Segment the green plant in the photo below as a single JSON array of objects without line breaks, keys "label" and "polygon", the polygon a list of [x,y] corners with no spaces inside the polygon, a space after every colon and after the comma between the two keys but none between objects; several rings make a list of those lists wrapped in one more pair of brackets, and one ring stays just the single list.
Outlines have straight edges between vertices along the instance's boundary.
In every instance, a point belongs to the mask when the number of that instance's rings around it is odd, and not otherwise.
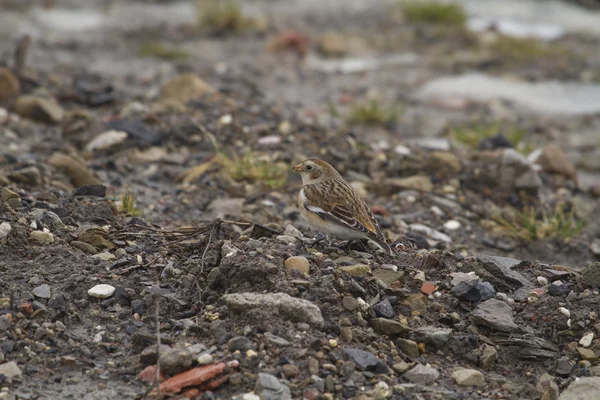
[{"label": "green plant", "polygon": [[119,212],[127,214],[133,216],[139,216],[143,213],[136,207],[136,195],[132,193],[128,187],[126,187],[125,192],[121,196],[120,200],[120,204],[118,208]]},{"label": "green plant", "polygon": [[369,125],[376,125],[394,122],[398,117],[401,111],[399,107],[384,108],[377,99],[372,99],[367,102],[353,105],[351,110],[349,120],[352,122]]},{"label": "green plant", "polygon": [[466,12],[460,4],[452,3],[445,3],[433,0],[429,1],[408,0],[400,2],[405,18],[410,22],[417,22],[450,26],[459,27],[464,27],[467,19]]},{"label": "green plant", "polygon": [[563,205],[559,205],[549,212],[545,211],[537,212],[532,208],[528,208],[522,211],[518,211],[512,218],[497,217],[493,220],[500,225],[508,234],[526,240],[536,240],[551,237],[559,237],[564,239],[568,239],[580,233],[586,221],[577,219],[573,210],[566,211]]},{"label": "green plant", "polygon": [[196,0],[196,6],[198,13],[201,26],[217,31],[239,31],[254,25],[253,20],[244,16],[242,11],[241,2],[238,0]]},{"label": "green plant", "polygon": [[493,124],[485,125],[476,125],[469,127],[454,127],[449,129],[448,134],[450,139],[461,144],[473,149],[478,149],[480,142],[502,132],[511,144],[514,147],[518,149],[522,148],[525,149],[529,147],[524,144],[525,131],[517,127],[510,127],[503,130],[498,122]]},{"label": "green plant", "polygon": [[508,60],[519,61],[533,60],[538,58],[559,57],[564,57],[569,55],[569,50],[560,44],[552,44],[544,43],[534,39],[528,38],[518,38],[506,36],[500,36],[486,48],[495,56]]},{"label": "green plant", "polygon": [[139,50],[139,55],[145,57],[154,57],[166,60],[177,60],[186,59],[190,56],[186,51],[173,46],[167,44],[154,42],[150,42],[142,45]]}]

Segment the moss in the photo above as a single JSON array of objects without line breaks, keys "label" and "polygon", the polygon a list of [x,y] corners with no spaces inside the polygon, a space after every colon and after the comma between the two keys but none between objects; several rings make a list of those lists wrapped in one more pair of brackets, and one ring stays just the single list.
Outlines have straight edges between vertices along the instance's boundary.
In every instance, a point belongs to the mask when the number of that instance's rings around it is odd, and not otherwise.
[{"label": "moss", "polygon": [[565,57],[569,55],[569,49],[559,44],[551,44],[542,42],[529,38],[517,38],[505,36],[500,36],[486,48],[495,56],[505,59],[517,61],[525,61],[539,58],[558,57]]},{"label": "moss", "polygon": [[386,108],[381,105],[378,100],[372,99],[364,103],[354,105],[351,110],[349,118],[350,122],[368,125],[381,125],[393,122],[397,119],[401,111],[400,107],[394,107]]},{"label": "moss", "polygon": [[408,0],[400,2],[405,17],[409,22],[435,24],[458,27],[464,27],[467,20],[467,16],[465,11],[461,5],[454,3],[445,3],[433,0],[427,1]]},{"label": "moss", "polygon": [[141,46],[139,50],[139,55],[145,57],[154,57],[166,60],[177,60],[186,59],[190,56],[186,51],[170,45],[162,43],[153,42],[149,43],[146,43]]},{"label": "moss", "polygon": [[244,16],[240,0],[196,0],[196,6],[201,27],[207,28],[214,31],[223,32],[231,32],[240,31],[255,26],[254,20]]}]

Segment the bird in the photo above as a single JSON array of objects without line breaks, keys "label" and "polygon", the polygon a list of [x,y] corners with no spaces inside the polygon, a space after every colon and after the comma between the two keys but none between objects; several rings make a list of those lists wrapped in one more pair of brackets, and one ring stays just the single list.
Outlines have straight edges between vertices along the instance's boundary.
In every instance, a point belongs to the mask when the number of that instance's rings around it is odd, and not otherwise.
[{"label": "bird", "polygon": [[391,256],[392,250],[386,241],[377,221],[369,207],[354,188],[348,183],[343,178],[335,168],[325,161],[318,159],[308,159],[292,168],[301,175],[303,185],[298,195],[298,205],[301,213],[312,228],[327,235],[331,235],[341,240],[358,240],[367,239],[376,243],[379,247]]}]

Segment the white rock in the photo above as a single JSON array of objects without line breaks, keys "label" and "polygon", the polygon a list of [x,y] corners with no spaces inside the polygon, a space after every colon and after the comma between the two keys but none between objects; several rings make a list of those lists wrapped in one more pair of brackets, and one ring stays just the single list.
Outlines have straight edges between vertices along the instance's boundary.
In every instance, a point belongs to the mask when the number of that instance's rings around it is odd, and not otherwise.
[{"label": "white rock", "polygon": [[92,258],[102,259],[100,260],[109,261],[113,260],[117,257],[113,254],[108,252],[104,252],[93,255]]},{"label": "white rock", "polygon": [[463,386],[485,386],[485,381],[484,377],[482,373],[476,370],[472,369],[461,369],[452,373],[452,377],[458,385]]},{"label": "white rock", "polygon": [[449,275],[452,277],[451,284],[453,286],[455,286],[463,282],[468,282],[477,281],[479,278],[474,271],[472,271],[468,273],[460,272],[454,272]]},{"label": "white rock", "polygon": [[546,286],[548,284],[548,280],[544,277],[542,276],[538,276],[537,279],[538,283],[542,286]]},{"label": "white rock", "polygon": [[455,220],[449,220],[444,224],[444,228],[448,230],[453,231],[459,229],[461,226],[460,222],[459,222]]},{"label": "white rock", "polygon": [[121,143],[125,141],[128,136],[128,132],[114,130],[110,130],[102,133],[97,136],[93,139],[86,145],[85,150],[92,152],[98,150],[104,150]]},{"label": "white rock", "polygon": [[277,236],[276,239],[281,242],[289,244],[294,244],[297,240],[296,238],[291,236],[285,235],[279,235],[281,236]]},{"label": "white rock", "polygon": [[31,229],[36,230],[37,230],[37,225],[36,221],[32,221],[29,226],[30,226]]},{"label": "white rock", "polygon": [[107,284],[99,284],[95,286],[88,290],[88,295],[92,297],[103,299],[111,297],[114,293],[116,288],[112,286]]},{"label": "white rock", "polygon": [[0,224],[0,244],[5,244],[8,236],[12,229],[11,225],[7,222],[4,222]]},{"label": "white rock", "polygon": [[212,355],[208,354],[200,354],[197,359],[197,363],[200,365],[208,365],[213,363],[213,359]]},{"label": "white rock", "polygon": [[30,238],[40,243],[45,244],[49,244],[54,243],[55,239],[52,233],[41,231],[32,231],[30,234]]},{"label": "white rock", "polygon": [[584,347],[589,347],[591,344],[594,338],[594,333],[590,332],[585,335],[580,339],[579,344]]},{"label": "white rock", "polygon": [[257,395],[252,392],[251,392],[243,395],[242,400],[261,400],[261,398]]},{"label": "white rock", "polygon": [[395,152],[400,155],[407,156],[411,154],[412,152],[408,147],[401,145],[397,145],[394,149]]},{"label": "white rock", "polygon": [[232,123],[233,119],[231,114],[227,114],[222,116],[219,118],[219,124],[224,125],[228,125]]},{"label": "white rock", "polygon": [[559,307],[561,308],[558,308],[558,311],[562,314],[569,318],[570,318],[570,311],[567,309],[563,307]]},{"label": "white rock", "polygon": [[440,217],[444,215],[445,213],[437,206],[435,205],[430,208],[430,209],[436,216],[440,216]]},{"label": "white rock", "polygon": [[22,373],[20,369],[14,361],[11,361],[11,362],[0,364],[0,374],[6,377],[6,380],[10,383],[11,383],[13,378],[22,376]]},{"label": "white rock", "polygon": [[301,239],[304,237],[302,233],[296,228],[293,225],[289,224],[285,227],[284,233],[286,236],[290,236],[296,238]]}]

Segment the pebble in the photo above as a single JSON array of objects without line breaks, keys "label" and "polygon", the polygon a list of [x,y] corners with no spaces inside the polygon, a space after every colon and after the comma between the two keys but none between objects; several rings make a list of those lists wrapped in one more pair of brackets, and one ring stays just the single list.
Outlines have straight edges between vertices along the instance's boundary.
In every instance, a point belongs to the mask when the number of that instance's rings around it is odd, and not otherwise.
[{"label": "pebble", "polygon": [[6,222],[2,222],[0,225],[0,244],[6,244],[8,235],[9,235],[12,229],[10,223]]},{"label": "pebble", "polygon": [[292,400],[290,389],[285,385],[280,382],[275,376],[265,373],[258,373],[257,379],[254,392],[259,396],[261,400]]},{"label": "pebble", "polygon": [[282,368],[283,373],[286,378],[291,379],[297,377],[299,373],[299,369],[296,365],[290,364],[284,364]]},{"label": "pebble", "polygon": [[479,362],[480,367],[486,370],[490,370],[493,366],[497,358],[497,350],[492,346],[485,344],[484,343],[482,347],[481,356]]},{"label": "pebble", "polygon": [[103,252],[93,255],[92,258],[94,258],[99,259],[105,261],[111,261],[117,258],[116,257],[114,254],[107,252]]},{"label": "pebble", "polygon": [[11,362],[0,364],[0,375],[3,375],[8,382],[8,383],[12,383],[13,378],[22,376],[22,373],[20,369],[17,364],[13,361],[9,361]]},{"label": "pebble", "polygon": [[378,303],[373,306],[373,310],[375,311],[378,316],[390,319],[395,317],[396,314],[389,300],[387,299],[386,299]]},{"label": "pebble", "polygon": [[174,375],[187,370],[192,366],[193,360],[192,354],[188,351],[184,349],[169,349],[169,351],[164,352],[160,354],[160,366],[162,371],[169,375]]},{"label": "pebble", "polygon": [[412,367],[412,365],[403,361],[399,363],[397,363],[392,365],[392,369],[397,373],[399,374],[403,374],[407,371]]},{"label": "pebble", "polygon": [[536,278],[538,282],[541,286],[545,286],[548,285],[548,279],[542,276],[539,276]]},{"label": "pebble", "polygon": [[485,325],[502,332],[512,332],[517,330],[520,328],[514,322],[512,309],[505,303],[494,298],[485,301],[477,306],[473,313],[474,321],[481,324]]},{"label": "pebble", "polygon": [[580,339],[579,344],[584,347],[586,347],[586,348],[590,346],[594,338],[594,333],[589,332]]},{"label": "pebble", "polygon": [[370,320],[371,326],[373,330],[381,334],[388,335],[397,335],[406,334],[409,330],[409,328],[397,321],[389,319],[383,318],[374,318]]},{"label": "pebble", "polygon": [[285,235],[281,235],[276,237],[277,240],[283,243],[289,244],[293,244],[296,243],[297,239],[294,237]]},{"label": "pebble", "polygon": [[30,234],[30,238],[42,244],[50,244],[54,243],[55,239],[52,233],[43,231],[32,231]]},{"label": "pebble", "polygon": [[120,144],[126,140],[128,136],[128,132],[114,130],[110,130],[100,134],[93,139],[86,145],[85,150],[91,152],[98,150],[104,150],[116,145]]},{"label": "pebble", "polygon": [[485,381],[484,377],[482,373],[476,370],[472,369],[461,369],[452,373],[452,377],[459,386],[485,386]]},{"label": "pebble", "polygon": [[284,231],[284,235],[292,237],[299,239],[301,239],[305,236],[299,230],[292,225],[290,224],[288,224],[285,229]]},{"label": "pebble", "polygon": [[208,365],[213,363],[213,359],[212,355],[205,353],[206,354],[202,354],[197,357],[197,363],[200,365]]},{"label": "pebble", "polygon": [[559,307],[561,308],[558,308],[558,311],[565,316],[569,318],[570,318],[570,311],[567,309],[563,307]]},{"label": "pebble", "polygon": [[309,262],[306,257],[298,256],[293,256],[286,259],[284,263],[285,268],[288,273],[292,270],[297,270],[304,274],[309,274],[310,270]]},{"label": "pebble", "polygon": [[289,346],[292,344],[290,342],[285,339],[275,335],[269,332],[264,333],[264,337],[267,341],[268,342],[277,346],[284,347]]},{"label": "pebble", "polygon": [[438,370],[434,368],[429,366],[425,366],[421,364],[417,364],[417,365],[407,372],[403,374],[404,378],[413,383],[423,385],[429,385],[435,382],[439,378],[440,374]]},{"label": "pebble", "polygon": [[51,289],[49,285],[45,284],[43,284],[33,289],[33,293],[35,297],[42,299],[49,299],[51,296]]},{"label": "pebble", "polygon": [[595,353],[593,350],[580,347],[577,347],[577,352],[580,358],[584,360],[594,360],[597,358]]},{"label": "pebble", "polygon": [[342,299],[342,304],[345,309],[349,311],[353,311],[359,308],[360,307],[360,303],[354,297],[350,296],[344,296]]},{"label": "pebble", "polygon": [[419,357],[419,351],[418,344],[415,342],[411,340],[402,339],[398,339],[396,343],[396,344],[404,354],[413,359]]},{"label": "pebble", "polygon": [[444,228],[447,230],[453,231],[458,230],[461,226],[460,222],[459,222],[455,220],[449,220],[444,224]]},{"label": "pebble", "polygon": [[340,266],[335,269],[340,275],[343,273],[347,274],[350,276],[360,276],[364,277],[369,275],[371,273],[371,269],[368,265],[362,264],[354,264],[356,265]]},{"label": "pebble", "polygon": [[116,289],[112,286],[107,284],[99,284],[95,286],[88,290],[88,294],[89,296],[101,299],[105,299],[111,297],[114,293]]},{"label": "pebble", "polygon": [[80,241],[72,241],[70,244],[71,246],[80,250],[88,254],[93,254],[91,255],[98,253],[98,250],[93,246],[87,243]]},{"label": "pebble", "polygon": [[374,368],[380,361],[375,355],[367,351],[362,350],[353,348],[344,348],[344,354],[357,365],[362,369],[366,370]]}]

